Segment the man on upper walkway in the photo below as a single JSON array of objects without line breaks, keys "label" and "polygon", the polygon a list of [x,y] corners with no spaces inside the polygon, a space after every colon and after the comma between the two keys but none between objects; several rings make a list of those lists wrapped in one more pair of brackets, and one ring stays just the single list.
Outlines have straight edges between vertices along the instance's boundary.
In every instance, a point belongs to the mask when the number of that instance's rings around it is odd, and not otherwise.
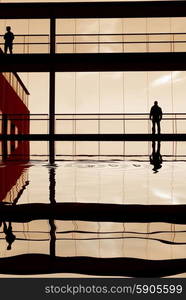
[{"label": "man on upper walkway", "polygon": [[13,45],[14,35],[11,31],[11,27],[9,26],[7,26],[6,29],[7,31],[4,36],[5,43],[4,46],[4,51],[6,55],[8,50],[8,48],[11,55],[12,53]]}]

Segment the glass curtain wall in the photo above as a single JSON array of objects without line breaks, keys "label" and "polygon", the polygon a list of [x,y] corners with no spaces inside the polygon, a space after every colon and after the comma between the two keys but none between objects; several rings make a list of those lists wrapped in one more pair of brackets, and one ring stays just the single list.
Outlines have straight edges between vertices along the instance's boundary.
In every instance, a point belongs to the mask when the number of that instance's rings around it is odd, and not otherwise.
[{"label": "glass curtain wall", "polygon": [[[162,127],[162,133],[186,133],[186,123],[185,116],[175,115],[179,113],[184,113],[186,108],[185,101],[186,72],[182,71],[176,71],[174,72],[96,72],[62,73],[57,73],[56,78],[56,110],[59,114],[56,118],[56,133],[141,133],[151,133],[151,123],[148,119],[150,109],[154,101],[158,101],[165,115],[161,125]],[[114,155],[130,154],[131,148],[131,143],[125,143],[125,147],[122,142],[113,143],[107,142],[85,142],[79,142],[75,143],[75,150],[73,147],[73,142],[64,142],[61,149],[61,143],[57,143],[58,155],[62,148],[65,154],[70,153],[74,155],[82,155],[86,153],[92,155],[109,155]],[[148,153],[148,143],[132,142],[132,154],[141,154]],[[168,154],[171,147],[165,142],[164,146]]]},{"label": "glass curtain wall", "polygon": [[111,52],[175,52],[186,51],[186,41],[185,36],[186,18],[146,18],[98,19],[68,19],[64,20],[60,19],[57,20],[57,37],[56,39],[57,45],[56,49],[58,53],[83,53],[90,52],[88,53]]}]

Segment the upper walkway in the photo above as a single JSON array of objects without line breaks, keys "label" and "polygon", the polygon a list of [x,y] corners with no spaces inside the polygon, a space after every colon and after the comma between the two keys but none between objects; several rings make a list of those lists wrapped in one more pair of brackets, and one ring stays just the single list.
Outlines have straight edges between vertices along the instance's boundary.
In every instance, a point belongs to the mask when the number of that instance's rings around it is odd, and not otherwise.
[{"label": "upper walkway", "polygon": [[[145,32],[120,32],[102,32],[99,30],[94,33],[74,31],[67,33],[59,33],[59,28],[58,20],[66,19],[91,20],[113,18],[123,19],[128,18],[134,19],[139,18],[179,18],[186,17],[186,1],[126,1],[122,2],[79,2],[57,3],[53,2],[47,3],[0,3],[0,19],[8,19],[11,25],[11,19],[22,19],[26,20],[35,19],[46,19],[50,28],[48,34],[15,34],[14,47],[14,55],[0,56],[0,72],[9,72],[13,71],[20,72],[67,72],[72,71],[76,72],[81,71],[147,71],[186,70],[186,34],[184,25],[180,32],[172,32],[170,27],[170,32],[156,32],[149,30]],[[4,43],[2,34],[0,37],[0,46]]]},{"label": "upper walkway", "polygon": [[54,71],[59,72],[78,72],[99,71],[97,72],[106,71],[178,71],[176,70],[182,71],[186,70],[186,51],[181,53],[125,53],[127,54],[119,53],[101,53],[97,54],[93,53],[84,54],[80,53],[76,54],[22,54],[4,55],[0,55],[0,72],[50,72]]}]

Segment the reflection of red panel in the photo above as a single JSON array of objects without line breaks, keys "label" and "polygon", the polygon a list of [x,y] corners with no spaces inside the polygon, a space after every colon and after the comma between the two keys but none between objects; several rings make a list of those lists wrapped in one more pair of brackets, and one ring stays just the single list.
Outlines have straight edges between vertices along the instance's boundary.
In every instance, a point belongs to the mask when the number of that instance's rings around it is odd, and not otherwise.
[{"label": "reflection of red panel", "polygon": [[[17,163],[8,162],[7,160],[6,164],[2,165],[1,164],[0,171],[1,186],[0,189],[0,202],[2,202],[5,198],[7,194],[12,188],[16,183],[17,181],[22,175],[26,167]],[[20,188],[22,188],[21,186]]]}]

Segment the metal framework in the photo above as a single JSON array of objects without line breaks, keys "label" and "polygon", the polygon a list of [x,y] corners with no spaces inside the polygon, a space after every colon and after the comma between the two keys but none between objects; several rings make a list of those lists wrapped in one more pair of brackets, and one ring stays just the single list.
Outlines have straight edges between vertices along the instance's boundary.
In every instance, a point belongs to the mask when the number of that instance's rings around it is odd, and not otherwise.
[{"label": "metal framework", "polygon": [[[50,163],[54,163],[55,154],[54,145],[54,140],[56,139],[55,130],[55,72],[60,71],[71,71],[75,72],[82,71],[147,71],[186,70],[186,53],[111,53],[81,54],[56,54],[55,48],[56,46],[56,18],[66,18],[121,18],[172,17],[186,17],[186,1],[151,1],[139,2],[81,2],[57,3],[53,2],[49,3],[0,3],[0,19],[50,19],[50,54],[15,54],[11,56],[0,55],[0,71],[8,72],[12,71],[23,72],[50,72],[49,113],[49,135],[47,138],[50,142]],[[98,140],[105,137],[102,135],[94,138]],[[112,141],[117,138],[110,134]],[[152,137],[143,136],[141,139],[145,138],[152,139]],[[71,134],[70,140],[76,138]],[[12,136],[6,136],[6,138],[15,138]],[[186,139],[182,134],[182,138]]]},{"label": "metal framework", "polygon": [[[43,135],[35,134],[23,135],[1,135],[0,140],[49,140],[50,164],[55,162],[55,150],[54,146],[55,140],[106,141],[152,141],[156,140],[173,141],[186,141],[186,134],[164,134],[160,135],[142,134],[68,134],[59,135],[55,134],[55,71],[135,71],[186,70],[186,53],[135,53],[128,54],[124,53],[110,54],[56,54],[56,18],[125,18],[166,17],[186,17],[186,1],[151,1],[147,2],[126,2],[60,3],[0,3],[0,19],[23,19],[27,18],[50,19],[50,54],[0,55],[0,72],[8,72],[12,71],[23,72],[50,72],[50,78],[49,85],[50,89],[49,96],[49,134]],[[76,220],[96,222],[132,222],[146,223],[153,222],[162,222],[174,224],[186,224],[185,214],[186,210],[186,205],[126,205],[83,203],[56,203],[55,196],[55,169],[50,168],[49,204],[1,205],[0,220],[6,222],[28,222],[39,219],[48,219],[50,226],[50,255],[26,254],[0,259],[1,272],[5,274],[31,274],[71,272],[99,275],[106,275],[156,277],[171,275],[186,271],[186,259],[177,259],[156,261],[131,258],[60,257],[55,257],[56,228],[54,220]],[[26,184],[21,191],[26,187]]]}]

